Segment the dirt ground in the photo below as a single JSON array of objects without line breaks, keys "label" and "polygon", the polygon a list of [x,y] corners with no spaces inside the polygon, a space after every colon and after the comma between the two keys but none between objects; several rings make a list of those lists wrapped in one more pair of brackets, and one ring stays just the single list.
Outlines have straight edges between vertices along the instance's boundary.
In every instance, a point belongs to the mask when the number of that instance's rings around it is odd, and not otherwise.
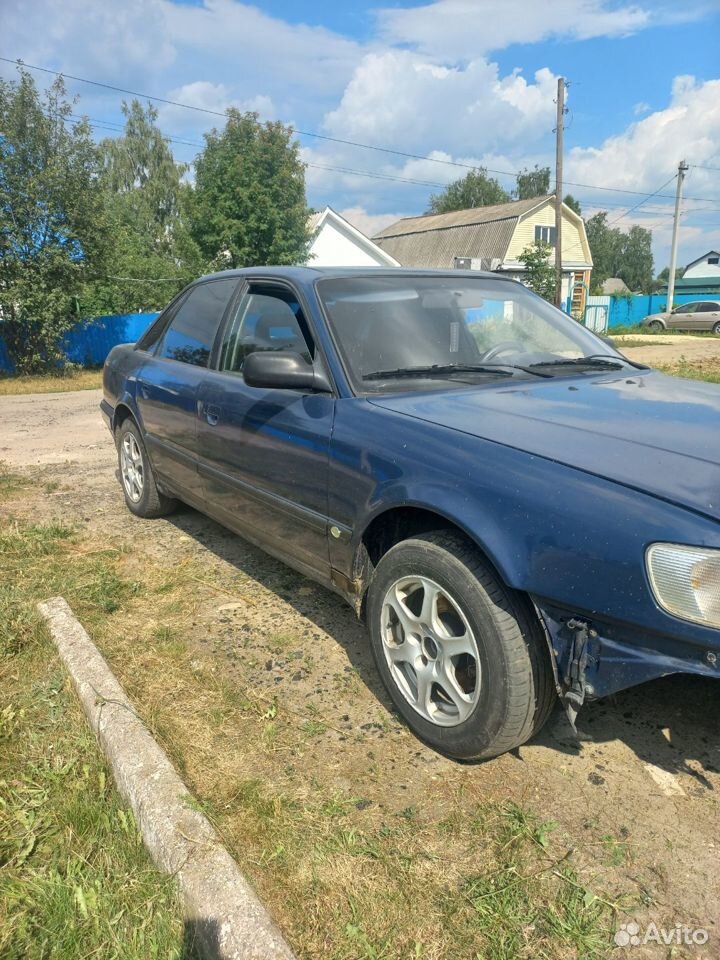
[{"label": "dirt ground", "polygon": [[[194,635],[198,647],[215,660],[219,672],[231,674],[238,657],[257,659],[258,683],[282,700],[302,709],[311,695],[338,734],[319,741],[307,759],[307,777],[317,771],[376,803],[395,809],[442,801],[443,791],[470,790],[489,799],[509,798],[532,807],[576,837],[586,838],[586,857],[603,873],[603,837],[617,838],[631,853],[620,868],[646,903],[637,919],[707,928],[711,936],[707,949],[694,948],[693,957],[720,957],[720,810],[717,803],[720,786],[720,690],[714,680],[674,675],[584,707],[579,719],[583,742],[575,743],[559,710],[538,739],[516,751],[486,764],[457,764],[433,753],[391,717],[389,701],[378,681],[363,630],[343,601],[268,557],[198,513],[186,508],[165,520],[141,521],[127,513],[115,474],[115,450],[98,411],[99,390],[74,393],[0,397],[0,458],[16,469],[42,467],[47,491],[38,511],[109,538],[123,538],[179,563],[190,557],[201,562],[215,582],[228,584],[228,595],[203,604]],[[292,639],[289,650],[267,653],[268,623]],[[358,692],[350,705],[343,700],[343,685],[336,680],[348,674],[359,677]],[[688,340],[672,350],[720,351],[720,341]],[[229,602],[239,580],[252,595],[252,604]],[[666,957],[665,948],[636,949],[629,956]],[[311,663],[298,667],[294,658],[312,648]],[[672,348],[655,346],[627,352],[667,351]]]},{"label": "dirt ground", "polygon": [[[720,364],[720,337],[700,337],[676,334],[664,335],[653,335],[629,334],[613,338],[618,348],[631,359],[652,366],[674,365],[685,359],[690,363],[701,361],[716,361]],[[642,346],[635,346],[625,349],[623,345],[624,339],[633,342],[644,341]]]}]

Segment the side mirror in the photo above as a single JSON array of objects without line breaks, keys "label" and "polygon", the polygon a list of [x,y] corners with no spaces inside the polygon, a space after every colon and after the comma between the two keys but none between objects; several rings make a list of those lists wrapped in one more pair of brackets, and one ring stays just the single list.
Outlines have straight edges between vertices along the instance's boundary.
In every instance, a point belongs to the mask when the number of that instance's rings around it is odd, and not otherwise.
[{"label": "side mirror", "polygon": [[330,384],[324,374],[318,371],[299,354],[295,352],[256,351],[250,354],[245,360],[243,367],[243,377],[246,384],[253,387],[273,389],[286,389],[331,392]]}]

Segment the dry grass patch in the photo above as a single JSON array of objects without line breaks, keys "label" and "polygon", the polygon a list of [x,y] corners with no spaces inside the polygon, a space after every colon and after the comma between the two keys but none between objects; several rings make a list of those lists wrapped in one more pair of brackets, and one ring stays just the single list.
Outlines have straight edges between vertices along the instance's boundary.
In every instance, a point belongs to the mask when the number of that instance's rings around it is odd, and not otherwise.
[{"label": "dry grass patch", "polygon": [[[243,629],[266,600],[247,574],[216,578],[212,567],[133,543],[80,539],[71,533],[46,557],[40,550],[21,573],[33,597],[63,592],[107,658],[139,712],[174,761],[203,811],[208,815],[301,958],[329,960],[445,960],[450,957],[490,960],[555,960],[609,957],[617,904],[626,905],[626,884],[585,857],[580,843],[518,804],[490,800],[480,784],[425,752],[422,797],[411,799],[394,771],[393,755],[419,753],[417,742],[399,721],[380,708],[354,725],[343,715],[363,688],[355,671],[321,674],[321,654],[308,640],[271,619],[262,631]],[[205,641],[227,616],[234,645],[228,657],[218,657]],[[288,682],[275,687],[267,663],[285,662]],[[310,678],[306,686],[291,683],[293,670]],[[323,682],[338,692],[324,700],[318,691]]]},{"label": "dry grass patch", "polygon": [[14,376],[0,373],[0,396],[6,395],[65,392],[100,388],[102,384],[102,369],[97,369],[84,370],[73,370],[63,373],[40,375],[24,375]]},{"label": "dry grass patch", "polygon": [[720,360],[716,359],[690,361],[682,356],[677,363],[656,367],[661,371],[671,375],[689,379],[694,379],[716,384],[720,383]]},{"label": "dry grass patch", "polygon": [[[373,755],[362,733],[323,713],[310,698],[301,705],[259,683],[261,656],[250,656],[229,672],[193,642],[208,610],[218,607],[217,589],[191,561],[172,568],[144,558],[142,589],[109,626],[98,625],[94,634],[144,718],[178,766],[191,789],[302,958],[416,958],[479,957],[490,960],[607,956],[615,905],[580,873],[569,838],[515,804],[491,803],[469,790],[451,792],[439,777],[422,811],[394,805],[394,785],[373,774]],[[363,760],[367,789],[348,778],[344,787],[338,787],[336,749],[348,741]],[[287,651],[303,641],[280,632],[265,639],[267,650]],[[254,602],[247,584],[239,584],[234,600],[226,590],[219,603]],[[413,738],[394,719],[389,722],[402,749],[413,749]],[[119,561],[137,571],[131,553]]]}]

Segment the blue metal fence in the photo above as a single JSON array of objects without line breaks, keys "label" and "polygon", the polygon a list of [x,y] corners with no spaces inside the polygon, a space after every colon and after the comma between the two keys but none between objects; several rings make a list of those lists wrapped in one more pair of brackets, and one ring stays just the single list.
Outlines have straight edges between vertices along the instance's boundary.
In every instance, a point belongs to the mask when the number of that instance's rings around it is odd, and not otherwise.
[{"label": "blue metal fence", "polygon": [[[137,341],[148,326],[158,315],[158,313],[135,313],[131,314],[103,316],[78,324],[67,333],[63,339],[63,348],[69,360],[75,363],[89,366],[102,365],[111,349],[117,344]],[[2,338],[0,336],[0,370],[13,373],[13,366]]]},{"label": "blue metal fence", "polygon": [[[667,295],[662,293],[647,295],[633,295],[629,297],[610,297],[608,324],[609,329],[619,326],[633,326],[638,324],[649,314],[666,311]],[[697,293],[690,295],[681,294],[673,297],[675,305],[703,299],[708,295],[701,293]]]}]

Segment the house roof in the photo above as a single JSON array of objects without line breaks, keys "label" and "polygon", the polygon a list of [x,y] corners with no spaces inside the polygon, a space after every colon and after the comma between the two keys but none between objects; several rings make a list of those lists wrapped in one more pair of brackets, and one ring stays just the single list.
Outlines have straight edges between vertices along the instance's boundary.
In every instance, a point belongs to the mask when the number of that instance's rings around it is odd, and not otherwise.
[{"label": "house roof", "polygon": [[603,281],[602,286],[603,294],[608,295],[619,293],[624,293],[629,292],[629,289],[625,283],[621,278],[613,277]]},{"label": "house roof", "polygon": [[[687,278],[684,277],[676,280],[674,289],[676,293],[684,292],[693,293],[709,292],[716,293],[720,288],[720,276],[698,276]],[[667,283],[662,289],[667,293]]]},{"label": "house roof", "polygon": [[684,269],[687,270],[705,261],[710,257],[715,257],[720,255],[717,250],[709,250],[704,254],[693,261],[687,264]]},{"label": "house roof", "polygon": [[534,198],[437,214],[433,214],[404,218],[380,231],[373,239],[393,237],[465,226],[484,224],[491,222],[513,220],[541,205],[551,197],[536,197]]},{"label": "house roof", "polygon": [[453,267],[456,257],[477,257],[504,260],[519,218],[548,202],[550,195],[471,209],[401,219],[374,236],[375,242],[403,265],[418,267]]}]

